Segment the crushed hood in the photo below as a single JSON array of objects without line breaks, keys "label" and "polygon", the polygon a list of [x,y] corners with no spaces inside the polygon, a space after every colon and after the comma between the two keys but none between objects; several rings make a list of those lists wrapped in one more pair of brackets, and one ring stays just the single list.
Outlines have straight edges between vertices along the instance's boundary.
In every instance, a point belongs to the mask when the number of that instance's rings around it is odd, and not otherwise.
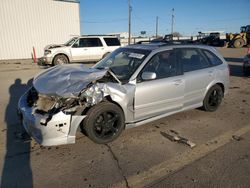
[{"label": "crushed hood", "polygon": [[100,70],[92,68],[89,68],[84,65],[80,64],[71,64],[67,65],[60,65],[50,68],[43,72],[39,74],[34,78],[33,83],[34,86],[37,91],[42,94],[52,95],[56,95],[67,98],[68,97],[74,97],[78,96],[81,91],[86,88],[88,84],[92,82],[102,78],[107,72],[107,70]]},{"label": "crushed hood", "polygon": [[52,44],[45,46],[44,50],[47,50],[55,48],[59,48],[65,46],[62,44]]}]

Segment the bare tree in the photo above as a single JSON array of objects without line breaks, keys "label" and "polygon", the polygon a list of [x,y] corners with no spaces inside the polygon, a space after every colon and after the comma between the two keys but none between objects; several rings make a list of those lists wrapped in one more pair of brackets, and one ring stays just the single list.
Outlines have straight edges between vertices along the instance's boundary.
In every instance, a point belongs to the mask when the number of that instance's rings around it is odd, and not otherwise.
[{"label": "bare tree", "polygon": [[182,35],[178,32],[173,32],[173,37],[182,37]]}]

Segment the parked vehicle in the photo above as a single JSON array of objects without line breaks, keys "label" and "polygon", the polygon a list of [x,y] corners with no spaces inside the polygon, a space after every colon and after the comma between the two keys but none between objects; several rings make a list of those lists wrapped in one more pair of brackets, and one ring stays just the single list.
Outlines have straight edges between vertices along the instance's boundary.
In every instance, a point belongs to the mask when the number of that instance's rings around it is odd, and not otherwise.
[{"label": "parked vehicle", "polygon": [[76,62],[94,62],[98,61],[114,50],[120,47],[121,46],[120,42],[116,36],[108,35],[83,35],[85,36],[74,37],[64,44],[62,45],[49,45],[45,47],[44,55],[45,56],[40,59],[40,63],[43,64],[55,65],[62,64],[66,64]]},{"label": "parked vehicle", "polygon": [[28,133],[39,143],[46,146],[73,143],[75,142],[75,135],[79,125],[92,141],[102,144],[110,142],[117,138],[125,128],[129,128],[141,125],[170,115],[178,112],[201,107],[206,111],[212,112],[218,108],[229,87],[229,67],[221,55],[213,48],[208,46],[190,45],[167,45],[163,43],[151,43],[149,44],[135,45],[119,48],[91,68],[88,68],[81,64],[76,64],[56,66],[48,69],[35,77],[33,81],[33,87],[22,96],[19,102],[19,109],[22,119],[23,124]]},{"label": "parked vehicle", "polygon": [[248,76],[249,74],[250,76],[250,53],[248,54],[244,57],[243,64],[243,71],[244,75]]},{"label": "parked vehicle", "polygon": [[199,32],[198,31],[199,35],[198,34],[197,39],[196,43],[212,46],[214,46],[221,47],[226,45],[226,33],[225,35],[224,31],[211,31],[201,32],[203,31]]},{"label": "parked vehicle", "polygon": [[245,25],[247,26],[242,26],[240,29],[240,33],[231,33],[227,34],[227,46],[236,48],[240,48],[246,45],[250,45],[250,25]]}]

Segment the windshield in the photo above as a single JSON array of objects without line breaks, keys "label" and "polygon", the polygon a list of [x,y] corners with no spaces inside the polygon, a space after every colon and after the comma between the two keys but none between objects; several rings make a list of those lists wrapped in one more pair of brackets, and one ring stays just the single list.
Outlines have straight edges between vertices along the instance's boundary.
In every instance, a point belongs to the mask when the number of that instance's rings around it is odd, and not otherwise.
[{"label": "windshield", "polygon": [[149,50],[136,49],[124,48],[119,48],[113,52],[108,56],[95,65],[93,68],[102,69],[110,69],[116,76],[119,80],[123,82],[127,82],[132,75],[139,66],[147,56],[150,52]]},{"label": "windshield", "polygon": [[75,38],[72,38],[63,45],[67,46],[71,46],[77,39],[77,37],[73,37]]}]

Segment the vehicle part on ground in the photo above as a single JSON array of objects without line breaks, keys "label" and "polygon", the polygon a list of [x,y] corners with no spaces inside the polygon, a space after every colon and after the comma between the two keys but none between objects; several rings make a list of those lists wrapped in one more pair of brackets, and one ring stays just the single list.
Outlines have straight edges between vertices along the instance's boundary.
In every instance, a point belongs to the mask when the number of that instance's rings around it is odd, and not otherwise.
[{"label": "vehicle part on ground", "polygon": [[125,127],[125,123],[124,114],[121,108],[117,106],[117,105],[110,102],[102,102],[97,105],[96,105],[88,111],[86,115],[87,115],[83,122],[83,126],[82,126],[89,138],[96,143],[103,144],[110,142],[117,138]]},{"label": "vehicle part on ground", "polygon": [[177,134],[172,134],[164,132],[160,132],[161,135],[173,142],[183,143],[184,144],[190,146],[190,148],[194,148],[196,145],[196,144],[186,138],[182,137]]},{"label": "vehicle part on ground", "polygon": [[55,57],[53,61],[54,66],[55,65],[59,65],[68,64],[69,62],[69,61],[66,55],[60,54],[56,56]]},{"label": "vehicle part on ground", "polygon": [[208,91],[203,102],[203,109],[206,111],[212,112],[216,110],[219,106],[222,100],[223,96],[223,91],[221,87],[217,84],[213,86],[208,90]]}]

